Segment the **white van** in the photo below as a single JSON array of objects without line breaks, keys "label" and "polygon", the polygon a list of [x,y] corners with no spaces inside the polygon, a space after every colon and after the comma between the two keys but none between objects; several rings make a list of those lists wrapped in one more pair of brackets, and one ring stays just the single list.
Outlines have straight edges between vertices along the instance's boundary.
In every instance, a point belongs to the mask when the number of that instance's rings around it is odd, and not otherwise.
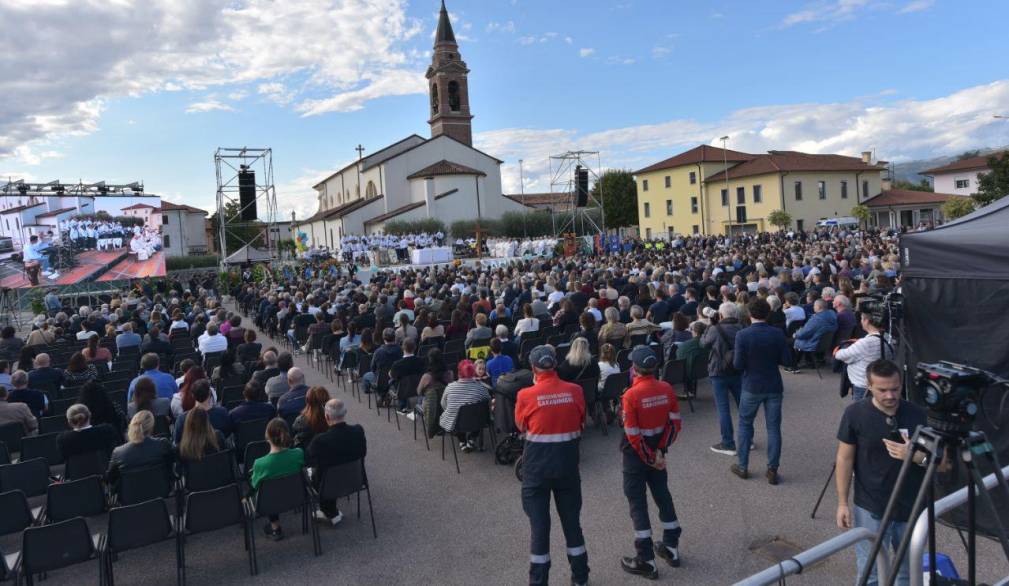
[{"label": "white van", "polygon": [[859,220],[853,217],[837,217],[833,218],[827,218],[819,220],[816,224],[817,227],[833,227],[856,228],[860,225]]}]

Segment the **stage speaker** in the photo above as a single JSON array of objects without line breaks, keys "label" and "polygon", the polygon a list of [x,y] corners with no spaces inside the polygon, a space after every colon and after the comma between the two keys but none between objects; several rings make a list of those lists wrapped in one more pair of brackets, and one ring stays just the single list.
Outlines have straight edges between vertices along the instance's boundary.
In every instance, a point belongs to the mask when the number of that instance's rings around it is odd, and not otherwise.
[{"label": "stage speaker", "polygon": [[240,170],[238,175],[239,195],[241,210],[241,221],[246,222],[255,222],[258,218],[256,199],[256,191],[255,172],[243,166]]},{"label": "stage speaker", "polygon": [[741,224],[747,222],[746,207],[744,206],[737,206],[736,211],[736,222]]},{"label": "stage speaker", "polygon": [[577,207],[585,207],[588,202],[588,184],[589,186],[588,170],[576,165],[575,172],[575,177],[577,200]]}]

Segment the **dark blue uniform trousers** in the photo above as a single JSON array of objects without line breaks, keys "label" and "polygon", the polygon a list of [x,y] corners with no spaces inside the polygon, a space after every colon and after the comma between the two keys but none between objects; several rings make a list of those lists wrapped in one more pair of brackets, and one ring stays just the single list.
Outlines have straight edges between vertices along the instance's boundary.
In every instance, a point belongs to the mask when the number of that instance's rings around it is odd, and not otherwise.
[{"label": "dark blue uniform trousers", "polygon": [[650,561],[654,559],[652,532],[649,516],[646,489],[650,490],[659,512],[663,533],[662,544],[669,547],[677,548],[681,530],[677,518],[672,498],[667,485],[667,471],[656,469],[644,463],[636,454],[623,451],[623,489],[629,504],[630,513],[635,535],[634,543],[637,555],[642,561]]},{"label": "dark blue uniform trousers", "polygon": [[579,475],[558,478],[535,478],[525,477],[522,488],[523,509],[529,518],[531,529],[530,585],[547,585],[550,564],[549,552],[551,519],[550,510],[550,498],[552,493],[567,544],[567,555],[571,568],[573,581],[580,584],[587,582],[589,573],[587,552],[580,524],[580,512],[582,501]]}]

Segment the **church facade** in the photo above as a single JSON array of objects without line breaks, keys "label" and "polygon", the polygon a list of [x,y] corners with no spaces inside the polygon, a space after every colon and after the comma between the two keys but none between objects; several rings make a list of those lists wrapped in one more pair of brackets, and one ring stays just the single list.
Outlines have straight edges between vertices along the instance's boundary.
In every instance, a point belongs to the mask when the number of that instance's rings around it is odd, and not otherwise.
[{"label": "church facade", "polygon": [[448,14],[443,2],[439,18],[432,60],[426,74],[429,85],[430,108],[428,122],[432,135],[429,139],[414,134],[358,160],[327,177],[314,186],[318,199],[318,211],[309,218],[295,222],[295,229],[308,235],[310,246],[337,249],[343,235],[375,234],[383,231],[386,221],[438,218],[447,226],[458,220],[481,218],[497,218],[507,211],[521,211],[524,206],[502,195],[500,166],[502,161],[473,148],[467,65],[461,57]]}]

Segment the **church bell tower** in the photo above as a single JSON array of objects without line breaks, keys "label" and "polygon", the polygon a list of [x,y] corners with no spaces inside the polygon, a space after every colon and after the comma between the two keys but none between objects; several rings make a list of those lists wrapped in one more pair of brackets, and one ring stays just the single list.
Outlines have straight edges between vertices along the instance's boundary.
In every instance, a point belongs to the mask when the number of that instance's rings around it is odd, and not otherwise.
[{"label": "church bell tower", "polygon": [[472,147],[472,136],[471,121],[473,117],[470,112],[467,75],[469,71],[465,63],[461,58],[444,0],[442,1],[434,47],[432,62],[425,74],[429,82],[431,137],[447,135],[467,145]]}]

